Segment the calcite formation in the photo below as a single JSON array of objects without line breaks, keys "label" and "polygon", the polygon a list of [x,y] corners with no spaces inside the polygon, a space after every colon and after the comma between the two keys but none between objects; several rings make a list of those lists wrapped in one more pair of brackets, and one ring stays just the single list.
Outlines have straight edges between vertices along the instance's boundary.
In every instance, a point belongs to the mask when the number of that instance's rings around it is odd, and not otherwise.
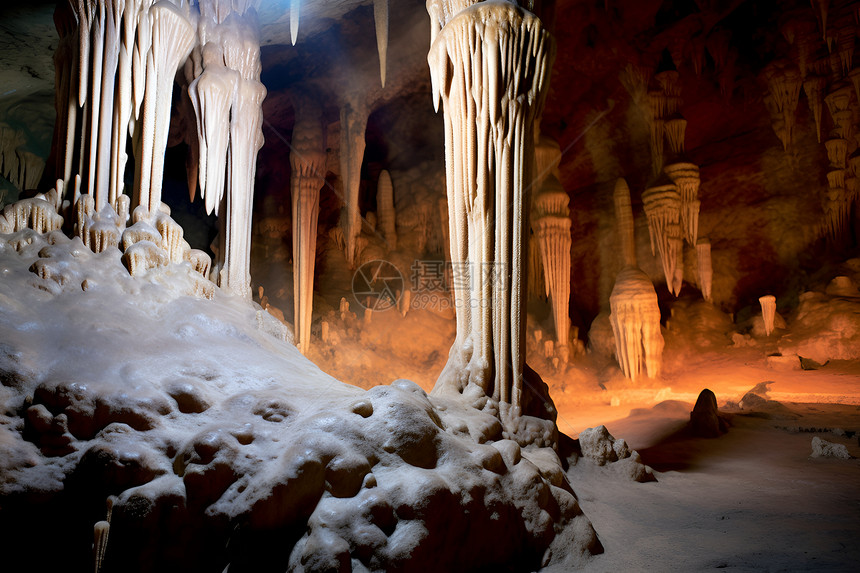
[{"label": "calcite formation", "polygon": [[556,142],[542,138],[536,148],[538,175],[535,182],[540,181],[539,190],[534,196],[532,217],[534,230],[538,241],[541,266],[544,274],[545,294],[551,300],[557,343],[563,353],[567,351],[570,322],[569,316],[570,280],[571,222],[568,196],[558,178],[558,168],[561,152]]},{"label": "calcite formation", "polygon": [[681,227],[681,212],[682,204],[681,195],[674,183],[664,183],[650,187],[643,192],[642,197],[645,212],[648,219],[652,254],[659,253],[668,289],[677,296],[680,292],[681,283],[676,274],[682,252],[683,242]]},{"label": "calcite formation", "polygon": [[759,300],[762,310],[762,316],[764,324],[765,334],[769,336],[772,332],[774,328],[774,323],[776,308],[776,298],[772,295],[766,295],[759,298]]},{"label": "calcite formation", "polygon": [[697,275],[699,287],[705,301],[712,302],[712,288],[713,272],[711,254],[711,245],[709,240],[705,239],[701,239],[696,243],[697,263]]},{"label": "calcite formation", "polygon": [[432,43],[428,57],[435,105],[441,101],[444,108],[451,264],[463,269],[468,287],[455,290],[457,332],[448,365],[440,376],[434,391],[463,393],[469,385],[499,402],[504,426],[516,435],[524,407],[523,380],[525,365],[526,261],[530,198],[529,188],[534,150],[533,122],[543,104],[554,54],[553,40],[535,15],[510,2],[458,2],[432,0],[426,4],[431,17]]},{"label": "calcite formation", "polygon": [[397,239],[396,222],[394,202],[394,190],[390,175],[387,170],[383,170],[380,174],[377,186],[377,203],[378,227],[389,249],[394,251],[397,247]]},{"label": "calcite formation", "polygon": [[297,120],[293,130],[290,155],[292,208],[294,309],[295,335],[297,346],[302,353],[306,354],[310,344],[313,297],[314,271],[316,252],[317,228],[319,212],[320,191],[325,181],[326,157],[320,111],[316,105],[307,101],[297,107]]},{"label": "calcite formation", "polygon": [[663,340],[660,324],[660,311],[653,286],[647,275],[638,268],[636,261],[633,218],[629,190],[625,180],[619,179],[615,187],[614,200],[622,257],[624,266],[618,274],[610,298],[610,321],[616,344],[616,356],[623,373],[634,381],[644,373],[651,378],[658,377],[662,362]]}]

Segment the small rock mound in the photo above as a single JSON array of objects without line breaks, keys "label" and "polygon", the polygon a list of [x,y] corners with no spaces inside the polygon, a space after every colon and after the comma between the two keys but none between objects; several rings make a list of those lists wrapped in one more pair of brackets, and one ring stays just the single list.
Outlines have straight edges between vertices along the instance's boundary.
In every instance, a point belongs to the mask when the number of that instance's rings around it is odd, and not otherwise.
[{"label": "small rock mound", "polygon": [[710,438],[715,438],[726,432],[728,428],[727,422],[719,415],[715,393],[708,389],[703,389],[699,396],[693,410],[690,415],[690,429],[692,434],[697,437]]},{"label": "small rock mound", "polygon": [[640,482],[655,481],[652,470],[643,464],[639,455],[635,450],[630,450],[624,439],[615,439],[603,424],[594,428],[588,428],[582,431],[579,436],[579,444],[583,457],[600,466],[610,464],[618,471],[629,476],[634,481]]},{"label": "small rock mound", "polygon": [[852,457],[849,453],[846,446],[842,444],[838,444],[826,441],[816,436],[812,438],[812,453],[810,457],[815,458],[823,457],[824,458],[851,459]]}]

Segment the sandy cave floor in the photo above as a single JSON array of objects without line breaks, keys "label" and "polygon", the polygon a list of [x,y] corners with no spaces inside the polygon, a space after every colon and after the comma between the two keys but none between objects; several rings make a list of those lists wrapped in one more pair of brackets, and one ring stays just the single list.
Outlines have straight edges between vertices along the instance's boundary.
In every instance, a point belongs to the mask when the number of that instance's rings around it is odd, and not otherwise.
[{"label": "sandy cave floor", "polygon": [[[717,569],[736,571],[856,571],[860,558],[860,447],[857,432],[860,427],[860,405],[770,401],[749,411],[720,404],[732,427],[717,439],[690,438],[684,431],[693,403],[669,400],[605,423],[612,435],[625,438],[641,455],[644,463],[654,468],[658,482],[633,484],[604,467],[578,463],[568,474],[583,509],[592,522],[606,550],[591,561],[587,571],[693,571]],[[860,389],[860,377],[843,372],[851,369],[844,364],[816,371],[799,371],[771,385],[770,396],[796,392],[794,385],[801,376],[819,392]],[[810,458],[812,436],[846,445],[854,460]],[[753,366],[746,365],[733,372],[722,369],[722,378],[730,384],[761,373]],[[588,417],[610,419],[613,407],[591,408]]]}]

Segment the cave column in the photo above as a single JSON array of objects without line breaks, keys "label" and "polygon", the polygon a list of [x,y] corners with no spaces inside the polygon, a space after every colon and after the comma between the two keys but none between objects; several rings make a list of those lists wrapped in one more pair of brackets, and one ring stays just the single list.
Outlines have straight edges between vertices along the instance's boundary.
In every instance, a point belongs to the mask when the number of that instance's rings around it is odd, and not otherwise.
[{"label": "cave column", "polygon": [[220,287],[247,299],[251,299],[250,276],[250,253],[253,198],[257,154],[263,143],[262,124],[262,104],[267,92],[261,81],[260,43],[256,13],[248,2],[228,2],[224,0],[212,0],[200,3],[200,18],[198,30],[201,46],[201,71],[189,85],[188,92],[196,113],[200,162],[199,171],[200,190],[208,213],[218,208],[221,231],[218,260],[212,271]]},{"label": "cave column", "polygon": [[472,384],[500,403],[503,421],[510,430],[521,414],[525,355],[526,300],[530,188],[534,163],[534,121],[544,102],[555,48],[551,37],[536,16],[511,2],[490,2],[430,0],[426,3],[432,24],[431,47],[428,56],[435,104],[441,99],[444,108],[449,226],[458,332],[447,365],[436,384],[435,393],[462,392]]},{"label": "cave column", "polygon": [[294,327],[297,346],[303,354],[307,354],[309,348],[313,300],[313,287],[320,191],[325,181],[326,157],[320,108],[309,98],[300,101],[294,106],[296,110],[296,121],[292,134],[290,161],[291,167],[292,218],[293,242]]},{"label": "cave column", "polygon": [[365,135],[369,111],[360,97],[353,97],[341,106],[340,115],[340,166],[346,212],[343,222],[343,230],[346,260],[350,268],[356,268],[357,240],[361,230],[361,217],[359,209],[359,196],[361,176],[361,166],[363,161],[366,144]]}]

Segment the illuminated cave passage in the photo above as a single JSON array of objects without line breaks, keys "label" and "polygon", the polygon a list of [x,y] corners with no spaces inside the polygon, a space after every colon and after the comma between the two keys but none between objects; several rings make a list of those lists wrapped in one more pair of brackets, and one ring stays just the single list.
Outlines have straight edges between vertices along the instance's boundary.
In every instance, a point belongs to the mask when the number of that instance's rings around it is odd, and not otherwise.
[{"label": "illuminated cave passage", "polygon": [[860,560],[860,409],[860,212],[857,208],[860,126],[860,1],[498,0],[37,0],[0,9],[5,39],[0,48],[0,504],[1,569],[128,571],[600,571],[738,569],[845,570]]}]

